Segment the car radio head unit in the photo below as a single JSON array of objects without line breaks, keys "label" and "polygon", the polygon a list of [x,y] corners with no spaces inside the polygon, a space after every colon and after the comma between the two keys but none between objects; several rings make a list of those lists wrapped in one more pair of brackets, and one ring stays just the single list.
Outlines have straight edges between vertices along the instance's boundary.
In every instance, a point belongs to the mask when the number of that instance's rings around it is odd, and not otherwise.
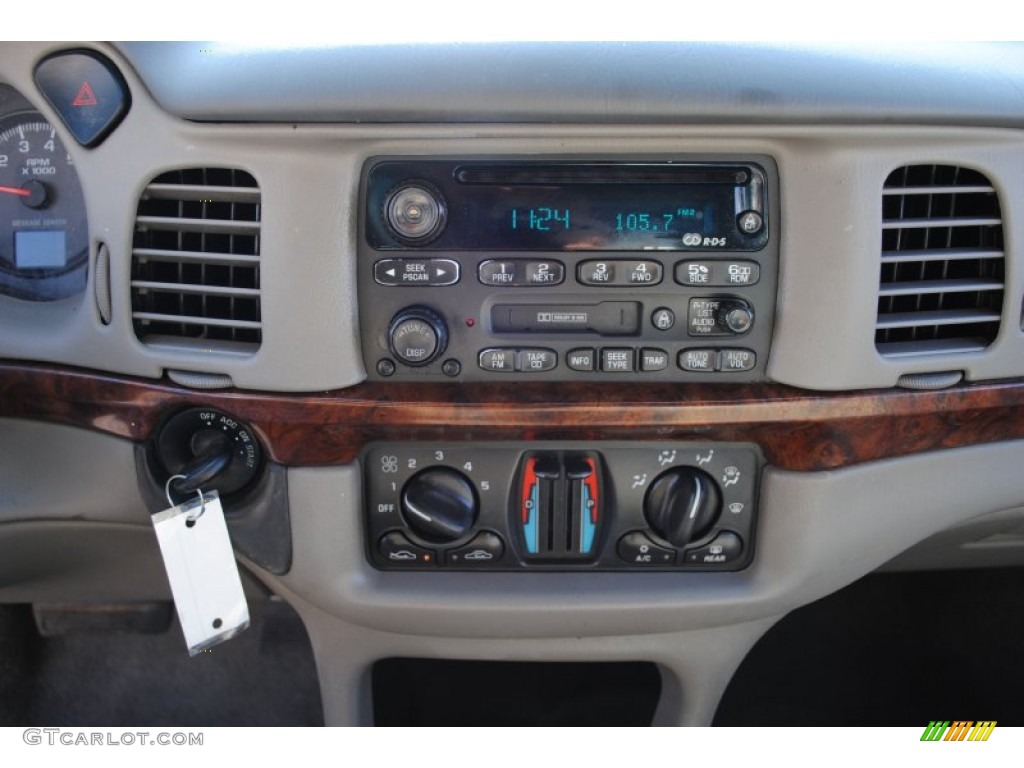
[{"label": "car radio head unit", "polygon": [[363,349],[370,378],[425,381],[568,380],[763,381],[773,318],[778,257],[776,170],[771,157],[751,156],[620,160],[371,158],[362,176],[359,291]]},{"label": "car radio head unit", "polygon": [[457,162],[391,162],[374,164],[368,176],[367,239],[371,247],[384,250],[414,247],[435,251],[717,251],[726,250],[755,251],[764,248],[768,235],[764,222],[765,171],[754,165],[712,165],[676,163],[617,163],[505,164]]}]

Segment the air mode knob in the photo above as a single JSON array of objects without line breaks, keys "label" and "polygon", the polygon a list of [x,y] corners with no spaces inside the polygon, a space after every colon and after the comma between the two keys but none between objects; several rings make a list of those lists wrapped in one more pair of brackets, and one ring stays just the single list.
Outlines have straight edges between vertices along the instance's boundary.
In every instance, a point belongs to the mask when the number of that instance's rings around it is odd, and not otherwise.
[{"label": "air mode knob", "polygon": [[403,488],[401,496],[401,509],[404,520],[411,529],[422,538],[432,542],[445,542],[455,540],[470,532],[475,522],[478,508],[476,494],[472,484],[461,472],[445,467],[437,467],[423,470],[408,480]]},{"label": "air mode knob", "polygon": [[652,529],[665,540],[680,548],[708,533],[720,514],[721,508],[721,496],[718,486],[712,477],[701,470],[691,467],[676,467],[661,474],[652,483],[647,493],[644,503],[645,516]]},{"label": "air mode knob", "polygon": [[396,314],[389,325],[388,334],[388,344],[393,355],[404,364],[415,367],[427,365],[442,354],[447,346],[448,338],[448,328],[443,318],[432,309],[420,306],[404,308]]}]

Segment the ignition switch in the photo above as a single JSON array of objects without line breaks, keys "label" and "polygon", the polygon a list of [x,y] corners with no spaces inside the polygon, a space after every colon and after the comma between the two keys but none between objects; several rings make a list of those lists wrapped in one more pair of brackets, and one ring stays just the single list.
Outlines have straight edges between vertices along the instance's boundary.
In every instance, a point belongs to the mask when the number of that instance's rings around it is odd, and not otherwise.
[{"label": "ignition switch", "polygon": [[262,450],[250,427],[224,412],[211,408],[194,408],[179,413],[170,418],[159,432],[154,445],[155,458],[164,477],[182,476],[171,483],[171,489],[179,495],[186,495],[198,489],[217,490],[223,497],[245,489],[257,476],[262,466]]}]

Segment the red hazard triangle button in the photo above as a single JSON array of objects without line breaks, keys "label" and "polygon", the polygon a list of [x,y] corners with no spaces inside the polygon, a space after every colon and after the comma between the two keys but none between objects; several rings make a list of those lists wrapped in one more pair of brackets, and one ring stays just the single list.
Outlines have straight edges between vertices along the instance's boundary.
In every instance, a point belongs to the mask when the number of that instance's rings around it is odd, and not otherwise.
[{"label": "red hazard triangle button", "polygon": [[96,106],[98,103],[92,88],[88,81],[84,81],[79,89],[75,98],[72,103],[72,106],[79,107],[92,106]]}]

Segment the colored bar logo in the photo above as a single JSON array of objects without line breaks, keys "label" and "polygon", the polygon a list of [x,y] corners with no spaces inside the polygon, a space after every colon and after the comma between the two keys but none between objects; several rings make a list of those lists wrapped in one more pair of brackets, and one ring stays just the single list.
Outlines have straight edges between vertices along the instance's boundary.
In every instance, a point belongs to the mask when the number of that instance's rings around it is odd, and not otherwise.
[{"label": "colored bar logo", "polygon": [[941,721],[930,721],[920,739],[922,741],[987,741],[997,724],[996,721]]}]

